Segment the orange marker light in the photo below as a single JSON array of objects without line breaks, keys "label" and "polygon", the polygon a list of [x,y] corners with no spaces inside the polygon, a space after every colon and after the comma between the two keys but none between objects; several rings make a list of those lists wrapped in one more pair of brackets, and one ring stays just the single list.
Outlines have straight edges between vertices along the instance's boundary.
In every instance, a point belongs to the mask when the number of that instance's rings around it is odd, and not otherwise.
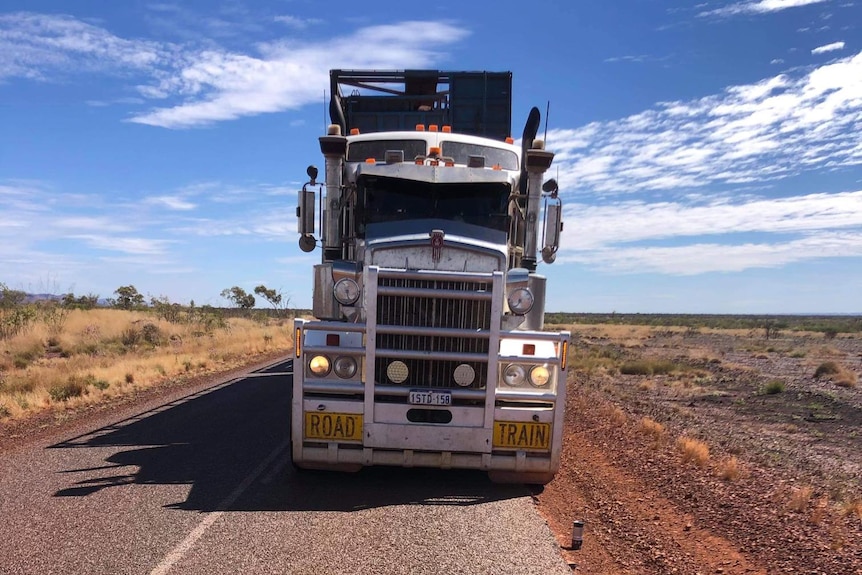
[{"label": "orange marker light", "polygon": [[366,164],[375,164],[376,162],[375,158],[367,158],[365,161]]},{"label": "orange marker light", "polygon": [[439,156],[441,153],[441,148],[439,147],[432,146],[429,150],[429,156]]},{"label": "orange marker light", "polygon": [[430,124],[428,127],[429,132],[438,132],[438,125],[434,124]]},{"label": "orange marker light", "polygon": [[514,143],[514,139],[510,136],[505,138],[505,142],[509,144],[513,144]]},{"label": "orange marker light", "polygon": [[422,124],[416,124],[415,129],[417,131],[424,132],[425,130],[425,126]]},{"label": "orange marker light", "polygon": [[443,125],[442,128],[442,132],[445,133],[451,133],[452,129],[451,130],[451,126],[447,125]]},{"label": "orange marker light", "polygon": [[502,170],[502,168],[500,164],[494,164],[492,167],[493,170]]},{"label": "orange marker light", "polygon": [[357,128],[351,128],[350,133],[350,135],[358,135],[360,134],[360,130]]},{"label": "orange marker light", "polygon": [[523,355],[527,356],[531,356],[535,355],[535,345],[533,344],[523,344],[522,353]]}]

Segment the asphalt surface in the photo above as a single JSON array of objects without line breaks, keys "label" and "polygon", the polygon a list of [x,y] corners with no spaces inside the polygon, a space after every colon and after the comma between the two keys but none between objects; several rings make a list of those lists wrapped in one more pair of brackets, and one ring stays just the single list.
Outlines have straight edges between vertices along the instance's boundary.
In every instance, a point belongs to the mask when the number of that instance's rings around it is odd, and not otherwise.
[{"label": "asphalt surface", "polygon": [[[385,468],[369,468],[355,474],[294,471],[288,446],[290,378],[287,374],[231,379],[184,396],[144,405],[135,412],[104,417],[88,428],[41,440],[0,454],[0,574],[69,574],[364,573],[569,574],[550,531],[535,509],[526,487],[494,485],[480,472]],[[290,369],[289,362],[264,370],[284,374]]]}]

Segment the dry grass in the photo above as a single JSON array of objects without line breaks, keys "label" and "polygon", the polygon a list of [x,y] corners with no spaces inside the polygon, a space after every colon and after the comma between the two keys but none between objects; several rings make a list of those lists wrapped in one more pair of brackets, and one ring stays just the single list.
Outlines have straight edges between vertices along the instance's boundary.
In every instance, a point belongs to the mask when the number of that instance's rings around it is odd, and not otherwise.
[{"label": "dry grass", "polygon": [[855,515],[857,518],[862,519],[862,498],[858,498],[844,503],[841,508],[842,515],[846,516],[850,516]]},{"label": "dry grass", "polygon": [[738,458],[735,456],[731,456],[723,460],[718,464],[717,473],[720,478],[729,481],[735,481],[741,477],[742,471]]},{"label": "dry grass", "polygon": [[181,376],[208,373],[235,367],[265,353],[292,349],[292,327],[271,322],[263,323],[241,318],[225,320],[176,324],[158,320],[151,314],[110,309],[71,310],[60,330],[37,323],[29,332],[0,342],[0,418],[20,418],[47,408],[67,408],[96,403]]},{"label": "dry grass", "polygon": [[858,379],[857,374],[843,365],[833,361],[827,361],[820,364],[815,370],[814,375],[815,379],[827,377],[836,385],[847,388],[855,388],[858,383]]},{"label": "dry grass", "polygon": [[684,437],[680,437],[677,441],[677,445],[682,454],[682,461],[685,463],[690,462],[700,467],[706,466],[710,458],[709,446],[703,442],[692,438]]},{"label": "dry grass", "polygon": [[813,492],[813,488],[810,486],[803,486],[792,490],[787,506],[792,511],[800,513],[805,511],[809,506]]}]

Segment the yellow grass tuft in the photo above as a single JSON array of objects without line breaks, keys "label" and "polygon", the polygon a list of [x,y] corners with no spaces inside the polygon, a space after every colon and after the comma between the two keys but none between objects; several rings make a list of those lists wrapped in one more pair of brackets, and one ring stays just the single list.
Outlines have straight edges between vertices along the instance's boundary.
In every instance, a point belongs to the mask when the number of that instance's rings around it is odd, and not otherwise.
[{"label": "yellow grass tuft", "polygon": [[709,446],[703,442],[692,438],[682,437],[677,440],[677,445],[682,453],[682,459],[684,463],[689,462],[693,463],[698,466],[703,468],[710,459]]},{"label": "yellow grass tuft", "polygon": [[741,467],[737,457],[735,456],[731,456],[719,463],[717,471],[719,477],[727,481],[736,481],[741,475]]},{"label": "yellow grass tuft", "polygon": [[792,511],[800,513],[805,511],[809,506],[813,492],[813,488],[810,486],[803,486],[792,490],[787,506]]},{"label": "yellow grass tuft", "polygon": [[648,417],[643,417],[639,423],[639,428],[643,433],[651,438],[658,443],[663,442],[666,436],[666,428],[661,424]]}]

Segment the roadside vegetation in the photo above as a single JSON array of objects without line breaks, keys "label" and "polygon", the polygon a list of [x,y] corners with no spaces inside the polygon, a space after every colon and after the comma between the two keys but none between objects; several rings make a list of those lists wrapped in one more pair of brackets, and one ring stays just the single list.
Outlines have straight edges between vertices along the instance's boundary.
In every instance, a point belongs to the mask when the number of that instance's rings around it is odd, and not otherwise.
[{"label": "roadside vegetation", "polygon": [[31,301],[27,294],[0,283],[0,420],[24,418],[51,408],[59,412],[103,401],[167,382],[226,370],[246,364],[264,356],[292,350],[292,311],[288,309],[289,300],[276,291],[260,285],[255,291],[272,305],[272,309],[254,309],[254,296],[234,287],[223,292],[232,306],[228,308],[177,304],[164,297],[151,297],[149,302],[132,286],[121,286],[113,293],[116,297],[102,302],[97,295],[76,296],[70,293],[58,298]]}]

